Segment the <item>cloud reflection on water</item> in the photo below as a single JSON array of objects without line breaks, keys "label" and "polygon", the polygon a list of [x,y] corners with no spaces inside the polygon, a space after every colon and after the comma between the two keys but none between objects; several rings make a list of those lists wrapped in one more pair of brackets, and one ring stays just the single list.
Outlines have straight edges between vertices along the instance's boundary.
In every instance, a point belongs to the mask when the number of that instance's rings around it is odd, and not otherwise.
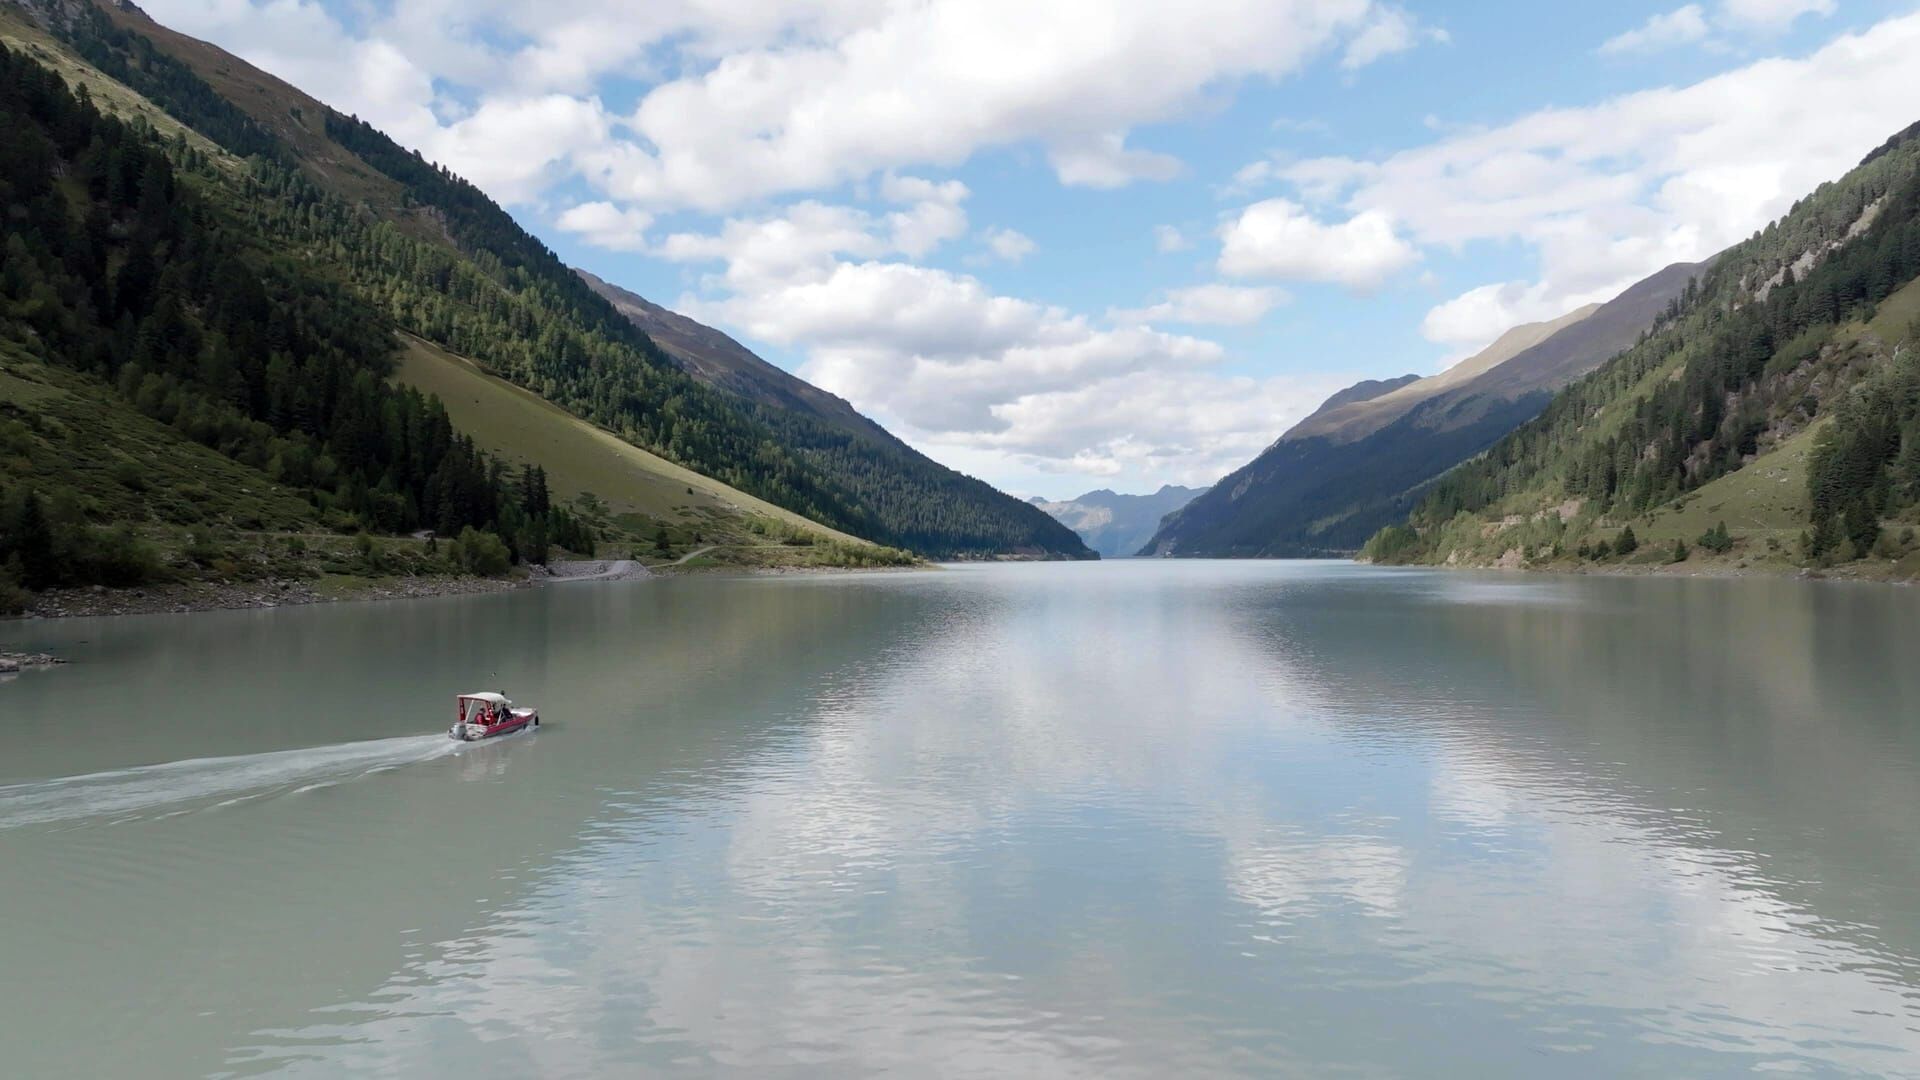
[{"label": "cloud reflection on water", "polygon": [[[530,903],[404,967],[337,1032],[355,1043],[325,1051],[329,1063],[396,1072],[513,1062],[543,1076],[587,1075],[625,1064],[728,1070],[1096,1075],[1329,1068],[1517,1073],[1553,1059],[1575,1074],[1787,1066],[1895,1071],[1920,1044],[1912,915],[1882,902],[1920,881],[1878,816],[1913,795],[1915,757],[1886,756],[1872,697],[1828,712],[1818,775],[1795,774],[1800,712],[1833,676],[1765,646],[1802,643],[1830,598],[1784,594],[1594,582],[1592,604],[1493,601],[1433,602],[1427,579],[1232,571],[1198,583],[1119,568],[1093,588],[1015,571],[936,582],[863,582],[858,588],[932,590],[947,615],[815,687],[795,733],[727,766],[697,813],[665,805],[601,822],[583,847],[549,871]],[[1766,791],[1787,791],[1795,814],[1824,799],[1834,820],[1772,831]],[[301,1043],[329,1032],[317,1026],[266,1040]]]}]

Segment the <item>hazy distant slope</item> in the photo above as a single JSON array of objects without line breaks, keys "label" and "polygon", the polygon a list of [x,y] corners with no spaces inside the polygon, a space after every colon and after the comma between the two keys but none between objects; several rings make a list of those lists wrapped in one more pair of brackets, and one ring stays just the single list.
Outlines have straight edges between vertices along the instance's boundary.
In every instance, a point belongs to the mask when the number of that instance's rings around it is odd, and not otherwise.
[{"label": "hazy distant slope", "polygon": [[1066,501],[1031,500],[1034,504],[1072,529],[1092,548],[1103,557],[1122,557],[1135,555],[1152,536],[1165,516],[1184,506],[1207,489],[1166,485],[1154,493],[1143,495],[1119,494],[1107,489],[1099,489]]},{"label": "hazy distant slope", "polygon": [[1288,431],[1289,435],[1317,420],[1323,420],[1329,415],[1351,404],[1367,402],[1392,393],[1401,388],[1420,381],[1422,376],[1411,373],[1383,380],[1364,380],[1334,393],[1311,415]]},{"label": "hazy distant slope", "polygon": [[1559,319],[1513,328],[1485,350],[1441,374],[1357,399],[1338,395],[1251,462],[1170,518],[1149,543],[1150,554],[1182,556],[1286,557],[1352,553],[1380,526],[1403,516],[1425,484],[1480,451],[1539,411],[1555,389],[1629,346],[1665,307],[1681,295],[1699,267],[1686,263],[1661,270],[1605,304],[1583,307]]},{"label": "hazy distant slope", "polygon": [[1384,392],[1375,393],[1356,392],[1376,384],[1366,381],[1332,396],[1321,408],[1281,436],[1283,441],[1325,436],[1337,442],[1350,442],[1376,431],[1419,404],[1445,391],[1464,384],[1517,356],[1594,313],[1601,306],[1593,303],[1552,321],[1526,324],[1509,329],[1485,349],[1426,379],[1404,375]]},{"label": "hazy distant slope", "polygon": [[1687,289],[1688,283],[1703,275],[1714,262],[1711,258],[1699,263],[1673,263],[1632,286],[1579,321],[1469,383],[1476,391],[1513,397],[1532,392],[1556,390],[1632,344]]}]

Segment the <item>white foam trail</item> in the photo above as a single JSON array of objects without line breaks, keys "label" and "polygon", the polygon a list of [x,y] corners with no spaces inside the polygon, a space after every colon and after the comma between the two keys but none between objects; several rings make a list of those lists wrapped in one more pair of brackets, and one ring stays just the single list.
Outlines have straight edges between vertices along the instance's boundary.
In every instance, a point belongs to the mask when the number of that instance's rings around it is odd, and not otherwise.
[{"label": "white foam trail", "polygon": [[382,770],[436,758],[457,751],[462,745],[442,735],[421,735],[238,756],[202,758],[0,786],[0,829],[116,814],[119,820],[134,820],[157,808],[226,797],[215,805],[229,805],[285,788],[308,790]]}]

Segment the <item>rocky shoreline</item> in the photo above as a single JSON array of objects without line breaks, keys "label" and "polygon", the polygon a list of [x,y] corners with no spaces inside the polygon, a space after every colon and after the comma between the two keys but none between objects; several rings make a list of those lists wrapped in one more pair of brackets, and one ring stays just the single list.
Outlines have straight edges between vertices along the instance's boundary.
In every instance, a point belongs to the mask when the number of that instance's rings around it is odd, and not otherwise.
[{"label": "rocky shoreline", "polygon": [[937,563],[929,563],[907,566],[877,566],[855,567],[815,566],[772,566],[704,569],[692,571],[677,571],[682,574],[704,574],[761,577],[904,573],[941,569]]},{"label": "rocky shoreline", "polygon": [[1378,563],[1365,559],[1355,559],[1356,564],[1415,569],[1492,572],[1506,574],[1610,577],[1724,579],[1767,578],[1904,586],[1920,585],[1920,578],[1901,570],[1897,564],[1866,560],[1823,569],[1771,562],[1669,562],[1524,565],[1509,561],[1482,562],[1456,561],[1444,563]]},{"label": "rocky shoreline", "polygon": [[67,660],[47,653],[20,653],[0,651],[0,675],[13,675],[27,668],[49,667],[67,664]]},{"label": "rocky shoreline", "polygon": [[762,575],[877,573],[931,569],[933,564],[914,567],[747,567],[691,570],[670,564],[651,568],[631,560],[586,560],[529,567],[506,578],[436,576],[372,579],[268,579],[246,582],[193,582],[123,589],[94,588],[51,590],[38,595],[33,605],[19,617],[24,619],[184,613],[219,610],[264,609],[329,602],[413,599],[452,595],[499,593],[546,584],[626,581],[701,573]]}]

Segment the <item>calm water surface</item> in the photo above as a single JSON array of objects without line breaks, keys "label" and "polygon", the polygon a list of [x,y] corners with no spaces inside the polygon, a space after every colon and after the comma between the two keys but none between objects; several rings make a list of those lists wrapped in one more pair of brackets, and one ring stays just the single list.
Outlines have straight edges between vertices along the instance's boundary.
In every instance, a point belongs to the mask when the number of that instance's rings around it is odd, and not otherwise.
[{"label": "calm water surface", "polygon": [[[11,1076],[577,1076],[690,1074],[1706,1076],[1750,1071],[1920,1076],[1920,591],[1784,581],[1649,581],[1394,572],[1327,563],[1132,563],[977,567],[896,575],[582,584],[502,596],[195,615],[0,624],[0,644],[56,649],[76,662],[0,683],[0,1070]],[[541,733],[462,748],[443,738],[454,692],[486,684],[543,709]]]}]

